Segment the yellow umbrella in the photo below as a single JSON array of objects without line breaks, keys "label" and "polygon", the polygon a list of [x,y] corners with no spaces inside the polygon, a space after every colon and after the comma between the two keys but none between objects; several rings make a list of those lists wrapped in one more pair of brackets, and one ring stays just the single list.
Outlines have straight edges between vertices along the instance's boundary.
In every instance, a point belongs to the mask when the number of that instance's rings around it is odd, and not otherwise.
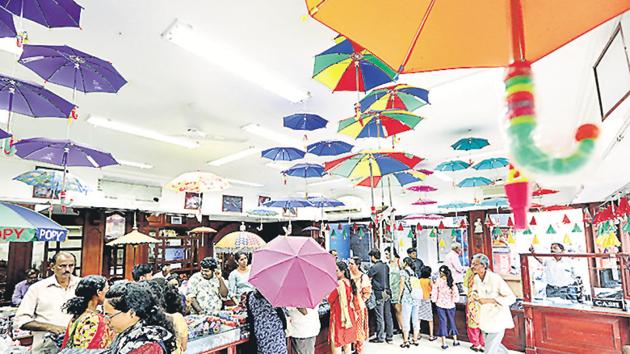
[{"label": "yellow umbrella", "polygon": [[245,231],[244,225],[241,225],[241,230],[227,234],[215,244],[214,248],[215,252],[222,253],[230,253],[238,251],[248,252],[252,252],[266,245],[266,242],[261,237],[253,233]]},{"label": "yellow umbrella", "polygon": [[226,180],[212,173],[196,171],[197,172],[188,172],[180,175],[165,185],[166,188],[179,192],[186,192],[201,193],[213,191],[221,191],[230,187],[230,183]]}]

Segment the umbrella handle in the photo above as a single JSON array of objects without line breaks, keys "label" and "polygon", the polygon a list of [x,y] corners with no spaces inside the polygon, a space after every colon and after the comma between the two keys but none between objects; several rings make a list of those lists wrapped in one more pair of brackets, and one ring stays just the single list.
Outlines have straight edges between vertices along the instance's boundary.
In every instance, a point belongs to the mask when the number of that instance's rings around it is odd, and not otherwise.
[{"label": "umbrella handle", "polygon": [[599,128],[593,124],[584,124],[578,128],[575,136],[577,146],[573,153],[564,157],[554,157],[539,148],[533,138],[533,133],[537,126],[534,106],[533,83],[530,63],[526,62],[514,62],[507,68],[504,81],[507,97],[508,112],[506,117],[509,123],[508,130],[509,143],[512,158],[515,165],[531,173],[538,173],[544,175],[565,175],[576,171],[583,167],[593,156],[595,149],[595,143],[599,135]]}]

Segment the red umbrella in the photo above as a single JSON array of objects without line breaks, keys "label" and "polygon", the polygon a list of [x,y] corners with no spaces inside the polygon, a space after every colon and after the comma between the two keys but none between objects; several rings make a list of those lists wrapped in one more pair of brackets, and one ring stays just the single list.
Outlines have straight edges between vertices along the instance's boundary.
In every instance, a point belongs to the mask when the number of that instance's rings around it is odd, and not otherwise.
[{"label": "red umbrella", "polygon": [[309,237],[296,237],[278,236],[263,248],[254,252],[253,256],[249,282],[257,288],[274,307],[292,307],[315,308],[337,285],[335,258]]},{"label": "red umbrella", "polygon": [[568,210],[573,209],[572,207],[563,205],[553,205],[551,206],[547,206],[542,208],[543,211],[555,211]]},{"label": "red umbrella", "polygon": [[554,194],[558,193],[558,191],[549,189],[537,188],[532,194],[532,196],[540,196]]}]

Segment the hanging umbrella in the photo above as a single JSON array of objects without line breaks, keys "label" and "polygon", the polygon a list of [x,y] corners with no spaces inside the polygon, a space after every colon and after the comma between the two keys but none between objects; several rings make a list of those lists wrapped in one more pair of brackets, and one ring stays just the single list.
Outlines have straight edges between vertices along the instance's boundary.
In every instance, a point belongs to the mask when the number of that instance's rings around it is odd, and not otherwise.
[{"label": "hanging umbrella", "polygon": [[274,307],[290,307],[313,308],[319,304],[337,285],[335,258],[309,237],[290,237],[278,236],[265,247],[253,253],[249,282],[257,288]]},{"label": "hanging umbrella", "polygon": [[310,131],[326,127],[328,121],[320,116],[315,114],[302,113],[298,113],[283,118],[283,123],[284,127],[290,128],[296,130],[303,130]]},{"label": "hanging umbrella", "polygon": [[68,231],[67,229],[41,214],[29,209],[16,205],[8,203],[0,202],[0,240],[4,242],[21,242],[44,241],[56,241],[60,242],[65,241]]},{"label": "hanging umbrella", "polygon": [[189,231],[188,233],[215,233],[218,232],[214,229],[210,227],[196,227]]},{"label": "hanging umbrella", "polygon": [[393,81],[396,76],[396,72],[376,57],[357,44],[347,39],[343,40],[327,50],[315,56],[313,75],[314,79],[322,83],[334,92],[337,91],[351,91],[364,92],[382,84]]},{"label": "hanging umbrella", "polygon": [[214,251],[218,253],[233,253],[239,251],[250,253],[260,248],[265,246],[266,242],[259,236],[251,232],[243,231],[244,227],[241,227],[241,231],[237,231],[227,234],[214,245]]},{"label": "hanging umbrella", "polygon": [[285,198],[283,199],[275,199],[268,201],[263,204],[265,207],[278,208],[296,208],[313,207],[312,203],[306,199],[302,198]]},{"label": "hanging umbrella", "polygon": [[392,86],[375,89],[370,92],[360,101],[361,109],[363,112],[371,110],[373,111],[395,109],[409,111],[413,111],[425,105],[429,104],[428,91],[424,89],[404,84],[397,84]]},{"label": "hanging umbrella", "polygon": [[402,219],[405,220],[440,220],[444,218],[442,215],[432,214],[413,214],[407,216]]},{"label": "hanging umbrella", "polygon": [[116,70],[110,62],[101,59],[68,46],[38,45],[31,45],[25,44],[19,62],[33,71],[45,80],[63,86],[86,93],[95,92],[101,92],[116,93],[127,82]]},{"label": "hanging umbrella", "polygon": [[599,132],[596,126],[587,124],[580,127],[576,135],[576,150],[567,157],[555,157],[540,149],[533,138],[537,124],[534,109],[533,88],[530,65],[592,29],[630,9],[628,0],[609,0],[603,7],[601,0],[564,0],[535,2],[519,0],[493,2],[481,1],[469,1],[455,7],[452,3],[420,0],[412,1],[397,0],[365,3],[359,0],[306,1],[309,15],[330,28],[351,38],[402,74],[456,68],[480,68],[510,66],[505,79],[509,107],[507,118],[510,122],[507,126],[512,159],[520,168],[547,175],[572,173],[585,165],[593,155],[595,142]]},{"label": "hanging umbrella", "polygon": [[320,230],[320,228],[313,226],[309,226],[304,228],[300,231],[305,232],[319,232]]},{"label": "hanging umbrella", "polygon": [[161,241],[142,233],[137,230],[137,226],[131,232],[114,240],[107,243],[107,246],[130,245],[135,245],[150,244],[161,243]]},{"label": "hanging umbrella", "polygon": [[230,187],[230,183],[225,179],[209,172],[204,172],[197,171],[193,172],[189,172],[181,174],[166,184],[165,187],[174,191],[181,192],[201,193],[224,190]]},{"label": "hanging umbrella", "polygon": [[472,167],[473,169],[478,170],[487,170],[500,168],[508,166],[509,163],[507,158],[489,158],[481,161]]},{"label": "hanging umbrella", "polygon": [[455,160],[453,161],[449,161],[441,163],[435,168],[435,170],[444,172],[449,171],[457,171],[467,169],[470,165],[471,164],[460,160]]},{"label": "hanging umbrella", "polygon": [[468,137],[470,138],[464,138],[459,140],[450,146],[455,150],[460,150],[467,151],[481,149],[489,145],[488,140],[480,138]]},{"label": "hanging umbrella", "polygon": [[356,139],[361,138],[384,138],[411,130],[415,128],[417,124],[421,122],[423,118],[407,111],[399,110],[388,110],[384,111],[369,111],[361,114],[358,118],[354,116],[343,120],[339,122],[338,132]]},{"label": "hanging umbrella", "polygon": [[558,191],[549,189],[538,188],[532,192],[532,196],[538,196],[549,195],[558,193]]},{"label": "hanging umbrella", "polygon": [[283,174],[289,176],[305,178],[316,178],[324,176],[326,172],[325,173],[324,167],[318,164],[305,163],[301,163],[293,166],[286,170],[282,171]]},{"label": "hanging umbrella", "polygon": [[492,198],[494,199],[489,199],[485,200],[480,203],[481,206],[494,207],[492,208],[507,207],[509,204],[507,198]]},{"label": "hanging umbrella", "polygon": [[49,28],[76,27],[80,27],[80,19],[82,7],[72,0],[1,0],[0,5],[15,15],[28,19]]},{"label": "hanging umbrella", "polygon": [[300,159],[304,157],[305,152],[296,148],[288,147],[276,147],[265,150],[261,152],[261,157],[269,159],[275,161],[291,161]]},{"label": "hanging umbrella", "polygon": [[416,192],[430,192],[437,191],[438,189],[431,186],[425,185],[415,185],[417,186],[413,186],[407,187],[407,191],[408,190]]},{"label": "hanging umbrella", "polygon": [[2,7],[0,7],[0,38],[13,38],[17,37],[17,33],[14,22],[12,14]]},{"label": "hanging umbrella", "polygon": [[38,137],[34,138],[24,139],[14,144],[17,156],[27,160],[43,162],[65,167],[78,166],[98,168],[118,164],[111,154],[93,149],[84,145],[78,144],[70,140],[58,140]]},{"label": "hanging umbrella", "polygon": [[450,203],[441,205],[438,205],[438,208],[445,209],[460,209],[467,208],[475,206],[476,205],[472,203],[462,202],[454,202]]},{"label": "hanging umbrella", "polygon": [[12,134],[5,131],[1,129],[0,130],[0,140],[8,138],[12,136]]},{"label": "hanging umbrella", "polygon": [[330,198],[322,197],[310,197],[307,199],[309,203],[310,202],[313,207],[318,208],[329,208],[342,206],[346,205],[344,203],[338,200]]},{"label": "hanging umbrella", "polygon": [[256,209],[248,210],[247,213],[248,215],[260,217],[273,217],[278,215],[278,212],[273,210],[262,208],[258,208]]},{"label": "hanging umbrella", "polygon": [[412,203],[412,205],[417,205],[421,206],[435,204],[438,202],[434,200],[424,199],[420,199]]},{"label": "hanging umbrella", "polygon": [[424,180],[427,176],[419,171],[413,170],[397,172],[383,176],[376,176],[372,178],[367,177],[358,182],[355,186],[371,187],[383,187],[385,183],[389,186],[404,186],[408,184],[420,182]]},{"label": "hanging umbrella", "polygon": [[493,183],[493,181],[487,178],[483,177],[468,177],[470,178],[466,178],[458,183],[458,187],[463,188],[473,187],[477,187],[489,185]]},{"label": "hanging umbrella", "polygon": [[307,152],[319,156],[334,156],[349,152],[350,152],[353,147],[353,145],[346,143],[342,141],[334,140],[325,140],[318,142],[314,143],[307,146]]},{"label": "hanging umbrella", "polygon": [[[13,179],[27,184],[28,185],[36,187],[44,187],[51,190],[53,195],[57,195],[64,189],[62,188],[64,171],[52,170],[37,169],[35,170],[27,171],[13,178]],[[75,191],[81,193],[87,193],[88,189],[78,178],[68,173],[65,175],[65,191]]]}]

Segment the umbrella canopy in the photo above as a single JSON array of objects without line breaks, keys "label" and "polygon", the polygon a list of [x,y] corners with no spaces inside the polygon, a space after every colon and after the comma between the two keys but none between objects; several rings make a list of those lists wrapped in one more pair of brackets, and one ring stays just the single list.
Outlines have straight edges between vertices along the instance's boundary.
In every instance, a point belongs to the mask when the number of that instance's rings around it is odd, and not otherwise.
[{"label": "umbrella canopy", "polygon": [[296,130],[303,130],[310,131],[326,127],[328,121],[320,116],[315,114],[303,113],[298,113],[283,118],[283,123],[284,127],[290,128]]},{"label": "umbrella canopy", "polygon": [[424,199],[420,199],[412,203],[412,205],[417,205],[421,206],[435,204],[438,202],[434,200]]},{"label": "umbrella canopy", "polygon": [[507,207],[509,204],[507,198],[495,198],[491,199],[485,200],[480,203],[481,206],[485,206],[497,208],[502,207]]},{"label": "umbrella canopy", "polygon": [[65,241],[68,232],[67,229],[41,214],[29,209],[19,206],[13,204],[0,202],[0,240],[4,242],[21,242],[44,241]]},{"label": "umbrella canopy", "polygon": [[165,185],[166,188],[179,192],[185,192],[202,193],[214,191],[221,191],[230,187],[230,184],[227,180],[212,173],[196,171],[194,172],[188,172],[180,175]]},{"label": "umbrella canopy", "polygon": [[460,150],[467,151],[481,149],[489,145],[488,140],[480,138],[469,137],[465,138],[459,140],[450,146],[455,150]]},{"label": "umbrella canopy", "polygon": [[450,203],[441,205],[438,205],[438,208],[445,209],[461,209],[475,206],[476,205],[472,203],[462,202],[454,202]]},{"label": "umbrella canopy", "polygon": [[334,156],[349,152],[350,152],[353,147],[353,145],[337,140],[325,140],[318,142],[314,143],[307,146],[307,152],[319,156]]},{"label": "umbrella canopy", "polygon": [[423,118],[407,111],[399,110],[388,110],[384,111],[369,111],[361,114],[358,120],[355,116],[339,121],[338,132],[356,139],[361,138],[384,138],[411,130],[415,128],[417,124],[421,122]]},{"label": "umbrella canopy", "polygon": [[230,253],[238,251],[248,252],[252,252],[264,246],[266,243],[261,237],[251,232],[243,231],[236,231],[226,235],[217,242],[214,246],[214,251],[221,253]]},{"label": "umbrella canopy", "polygon": [[471,164],[460,160],[454,160],[452,161],[447,161],[439,164],[435,169],[435,170],[444,172],[449,171],[457,171],[467,169],[470,165]]},{"label": "umbrella canopy", "polygon": [[309,200],[302,198],[285,198],[283,199],[275,199],[268,201],[263,204],[265,207],[282,208],[293,208],[314,207]]},{"label": "umbrella canopy", "polygon": [[532,192],[532,196],[539,196],[555,194],[559,192],[560,191],[555,190],[540,188],[538,188]]},{"label": "umbrella canopy", "polygon": [[334,92],[337,91],[357,91],[364,92],[378,86],[392,81],[396,76],[396,72],[390,67],[385,64],[378,58],[355,43],[347,39],[343,39],[334,46],[315,56],[313,74],[313,78],[325,85]]},{"label": "umbrella canopy", "polygon": [[476,187],[489,185],[493,183],[493,181],[487,178],[483,177],[470,177],[464,179],[458,183],[458,187],[463,188],[472,187]]},{"label": "umbrella canopy", "polygon": [[346,205],[342,202],[338,200],[330,198],[322,197],[309,197],[308,200],[313,206],[314,207],[319,208],[323,208],[336,207],[342,206]]},{"label": "umbrella canopy", "polygon": [[489,158],[481,161],[472,167],[473,169],[478,170],[487,170],[500,168],[508,166],[509,162],[507,158]]},{"label": "umbrella canopy", "polygon": [[68,46],[38,45],[31,45],[25,44],[19,62],[33,71],[45,80],[86,93],[93,92],[103,92],[116,93],[127,82],[116,70],[111,63]]},{"label": "umbrella canopy", "polygon": [[375,89],[370,92],[360,101],[361,111],[397,109],[398,110],[413,111],[425,105],[429,104],[428,91],[424,89],[404,84],[397,84],[392,86]]},{"label": "umbrella canopy", "polygon": [[93,149],[84,145],[80,145],[70,140],[58,140],[38,137],[38,138],[23,139],[14,144],[16,151],[16,155],[24,159],[42,162],[66,167],[73,166],[78,166],[98,168],[118,164],[111,154]]},{"label": "umbrella canopy", "polygon": [[270,217],[277,216],[278,212],[277,211],[263,208],[256,208],[258,209],[254,209],[247,211],[247,214],[252,216],[265,217]]},{"label": "umbrella canopy", "polygon": [[408,184],[420,182],[424,180],[427,176],[419,171],[413,170],[409,170],[407,171],[397,172],[383,176],[369,177],[364,178],[356,184],[357,186],[370,187],[371,184],[373,187],[382,186],[404,186]]},{"label": "umbrella canopy", "polygon": [[326,172],[325,173],[324,167],[318,164],[306,163],[301,163],[293,166],[286,170],[282,171],[283,174],[289,176],[305,178],[316,178],[324,176]]},{"label": "umbrella canopy", "polygon": [[275,161],[291,161],[301,159],[305,156],[305,152],[296,148],[290,147],[274,147],[261,152],[261,157],[269,159]]},{"label": "umbrella canopy", "polygon": [[415,185],[417,186],[413,186],[407,187],[407,191],[408,190],[416,192],[430,192],[437,191],[438,189],[434,187],[426,185]]},{"label": "umbrella canopy", "polygon": [[0,140],[3,139],[4,139],[8,138],[12,136],[12,134],[5,131],[1,129],[0,130]]},{"label": "umbrella canopy", "polygon": [[290,237],[278,236],[263,248],[253,253],[249,282],[257,288],[274,307],[294,307],[313,308],[319,304],[337,285],[335,258],[319,245],[310,237]]},{"label": "umbrella canopy", "polygon": [[[27,184],[28,185],[36,187],[45,187],[53,191],[53,195],[55,195],[63,190],[64,171],[36,169],[35,170],[27,171],[13,178],[13,179]],[[65,177],[65,190],[74,191],[82,193],[88,193],[88,188],[76,177],[67,173]]]},{"label": "umbrella canopy", "polygon": [[415,214],[413,215],[409,215],[403,218],[403,220],[439,220],[445,218],[441,215],[433,214]]},{"label": "umbrella canopy", "polygon": [[189,231],[189,233],[215,233],[218,232],[214,229],[210,227],[196,227]]},{"label": "umbrella canopy", "polygon": [[320,230],[320,228],[318,227],[313,226],[309,226],[304,228],[300,231],[305,232],[321,231]]},{"label": "umbrella canopy", "polygon": [[107,246],[126,245],[134,245],[149,244],[160,243],[161,241],[145,234],[141,233],[136,229],[134,227],[134,230],[127,234],[107,243]]},{"label": "umbrella canopy", "polygon": [[36,118],[45,117],[68,118],[75,107],[75,105],[69,102],[40,85],[16,79],[12,77],[4,75],[0,75],[0,109],[9,111]]},{"label": "umbrella canopy", "polygon": [[343,157],[333,161],[327,162],[324,165],[326,171],[332,174],[344,177],[353,178],[376,176],[380,176],[396,172],[412,169],[424,159],[409,153],[390,151],[363,151],[358,153]]},{"label": "umbrella canopy", "polygon": [[0,7],[0,38],[13,38],[17,36],[17,32],[14,24],[13,15],[4,8]]},{"label": "umbrella canopy", "polygon": [[0,5],[17,16],[23,17],[49,28],[74,27],[80,27],[80,19],[82,7],[72,0],[1,0]]}]

